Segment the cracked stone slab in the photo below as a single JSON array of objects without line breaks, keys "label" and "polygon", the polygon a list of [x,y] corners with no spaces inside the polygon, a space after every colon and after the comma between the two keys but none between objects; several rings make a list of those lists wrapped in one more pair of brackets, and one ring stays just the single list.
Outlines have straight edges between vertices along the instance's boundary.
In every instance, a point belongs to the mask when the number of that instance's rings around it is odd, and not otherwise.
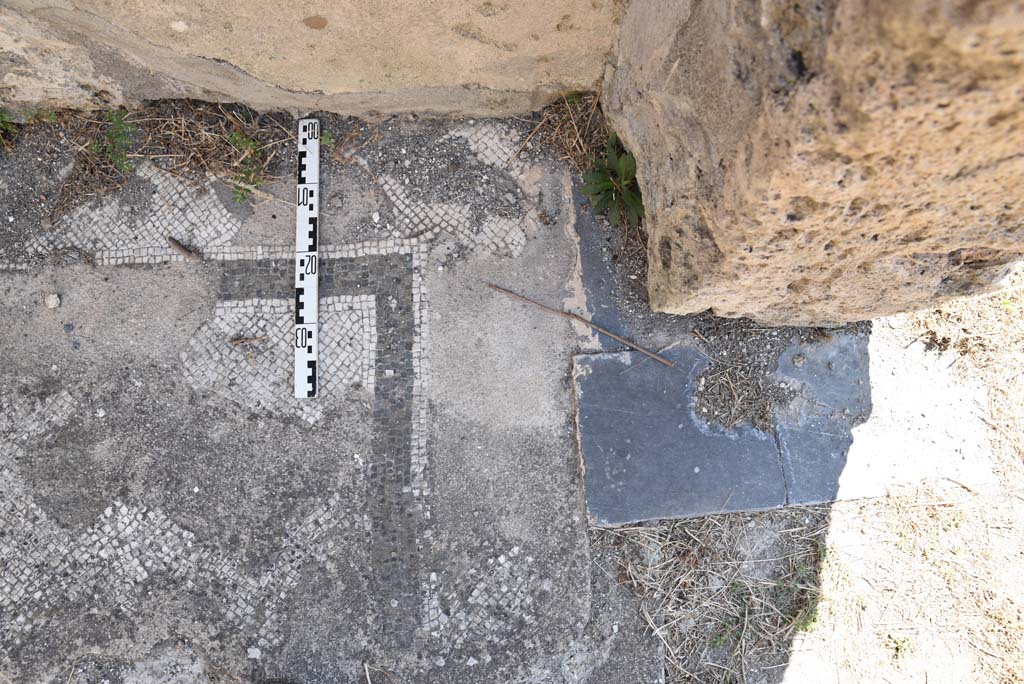
[{"label": "cracked stone slab", "polygon": [[[909,346],[898,317],[873,321],[872,332],[835,331],[825,336],[794,335],[777,359],[774,381],[794,396],[791,402],[774,410],[772,424],[784,486],[782,505],[816,503],[884,495],[894,487],[945,478],[977,489],[995,485],[984,419],[985,388],[961,379],[952,369],[955,352],[939,354],[916,343]],[[679,390],[686,398],[666,401],[654,382],[676,382],[674,372],[650,362],[626,372],[608,369],[618,363],[628,366],[645,358],[635,353],[617,353],[622,346],[606,337],[591,335],[585,347],[603,355],[577,357],[577,368],[600,378],[576,377],[577,393],[590,391],[591,397],[580,397],[579,436],[586,473],[586,499],[593,519],[624,523],[644,519],[715,514],[723,510],[755,510],[766,506],[755,498],[747,508],[735,496],[724,509],[718,499],[721,491],[745,491],[749,469],[742,463],[747,456],[738,436],[753,433],[707,428],[688,431],[699,435],[704,452],[720,454],[719,479],[703,483],[711,489],[694,491],[676,483],[681,463],[665,454],[685,449],[679,445],[666,449],[660,441],[694,423],[691,384]],[[614,247],[599,224],[580,207],[576,227],[579,271],[577,290],[581,308],[598,324],[655,350],[690,339],[695,317],[645,313],[635,294],[635,287],[615,265]],[[690,350],[688,365],[701,364],[689,377],[699,377],[705,360]],[[594,411],[594,395],[599,391],[604,410]],[[609,456],[612,449],[630,453],[630,459]],[[685,484],[696,488],[695,472]]]},{"label": "cracked stone slab", "polygon": [[744,425],[728,431],[706,423],[693,410],[693,385],[708,361],[695,350],[683,348],[664,353],[676,365],[669,369],[636,352],[608,353],[574,356],[574,380],[577,395],[579,438],[585,466],[586,499],[592,521],[599,525],[618,525],[653,519],[687,517],[712,513],[778,508],[786,504],[786,487],[773,436]]},{"label": "cracked stone slab", "polygon": [[946,478],[974,487],[993,486],[995,481],[984,420],[985,388],[957,377],[951,369],[953,355],[926,351],[919,342],[909,346],[894,337],[888,320],[881,319],[870,335],[838,333],[819,343],[791,345],[780,357],[777,376],[798,392],[793,402],[776,414],[776,426],[791,504],[805,504],[884,495],[894,486]]},{"label": "cracked stone slab", "polygon": [[780,357],[776,376],[798,391],[797,397],[784,409],[775,413],[776,427],[790,503],[820,503],[834,500],[837,496],[839,479],[847,464],[847,454],[853,442],[853,427],[865,421],[871,415],[872,407],[869,367],[868,336],[836,334],[828,342],[820,344],[792,344]]}]

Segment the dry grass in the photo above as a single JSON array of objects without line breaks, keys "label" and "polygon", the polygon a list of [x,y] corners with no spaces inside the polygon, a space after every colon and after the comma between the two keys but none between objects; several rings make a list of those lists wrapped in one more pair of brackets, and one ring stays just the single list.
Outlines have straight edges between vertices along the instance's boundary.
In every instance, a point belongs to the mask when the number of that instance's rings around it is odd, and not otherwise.
[{"label": "dry grass", "polygon": [[600,95],[595,93],[563,95],[560,100],[543,109],[539,115],[539,120],[533,121],[534,127],[523,142],[534,141],[558,151],[560,159],[569,163],[579,175],[590,170],[603,155],[609,136],[599,104]]},{"label": "dry grass", "polygon": [[[560,159],[570,164],[579,176],[594,169],[597,164],[605,159],[607,145],[611,131],[607,126],[600,107],[600,93],[567,94],[540,112],[539,119],[532,121],[533,128],[522,144],[532,141],[556,150]],[[614,257],[617,262],[627,264],[631,270],[646,271],[648,237],[642,221],[636,226],[631,226],[625,221],[621,224],[622,240]]]},{"label": "dry grass", "polygon": [[609,530],[598,533],[609,543],[621,545],[621,579],[641,596],[641,610],[650,627],[664,644],[671,682],[740,682],[785,664],[785,655],[795,634],[813,623],[818,595],[817,576],[825,551],[824,540],[828,517],[826,507],[810,507],[756,514],[732,514],[679,521],[658,525]]},{"label": "dry grass", "polygon": [[[175,100],[128,112],[124,121],[133,127],[127,157],[130,165],[146,158],[184,179],[199,180],[210,174],[221,178],[238,189],[240,198],[261,182],[269,178],[269,170],[275,162],[282,144],[294,140],[294,134],[271,115],[259,115],[243,107],[235,107],[185,100]],[[56,216],[81,203],[122,188],[129,175],[108,157],[95,149],[95,141],[102,140],[111,122],[101,114],[63,113],[58,122],[75,148],[75,167],[65,184],[52,214]]]},{"label": "dry grass", "polygon": [[980,494],[950,482],[905,489],[884,498],[756,514],[715,516],[665,524],[598,532],[597,539],[620,546],[621,581],[636,590],[649,628],[664,643],[670,682],[760,683],[833,681],[845,683],[905,682],[1010,684],[1024,677],[1024,593],[1019,578],[1024,549],[1024,499],[1018,495]]},{"label": "dry grass", "polygon": [[69,176],[63,184],[51,214],[54,219],[77,205],[118,190],[122,187],[126,179],[125,173],[93,149],[94,143],[100,139],[109,122],[93,118],[99,114],[88,114],[64,112],[57,117],[56,125],[64,129],[67,141],[74,146],[74,166]]}]

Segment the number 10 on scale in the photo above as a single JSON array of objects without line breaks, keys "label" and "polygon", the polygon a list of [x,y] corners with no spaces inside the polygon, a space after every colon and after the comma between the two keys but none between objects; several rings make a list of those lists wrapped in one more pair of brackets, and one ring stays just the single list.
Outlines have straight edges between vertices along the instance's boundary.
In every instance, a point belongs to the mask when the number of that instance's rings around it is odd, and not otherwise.
[{"label": "number 10 on scale", "polygon": [[296,200],[295,309],[294,348],[295,352],[294,381],[296,398],[311,398],[317,395],[318,383],[318,274],[319,170],[319,122],[314,119],[299,120]]}]

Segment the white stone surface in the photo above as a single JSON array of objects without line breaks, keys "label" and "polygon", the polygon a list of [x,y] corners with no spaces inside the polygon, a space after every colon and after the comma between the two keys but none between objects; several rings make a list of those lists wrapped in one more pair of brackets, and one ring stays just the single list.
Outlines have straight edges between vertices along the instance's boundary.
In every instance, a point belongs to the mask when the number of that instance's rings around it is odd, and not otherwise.
[{"label": "white stone surface", "polygon": [[853,428],[854,440],[839,482],[838,500],[885,495],[893,486],[945,478],[976,488],[995,486],[987,427],[984,422],[987,403],[985,386],[957,376],[954,370],[955,352],[926,351],[921,341],[906,346],[906,336],[897,334],[892,319],[880,319],[875,322],[869,345],[872,412],[867,421]]}]

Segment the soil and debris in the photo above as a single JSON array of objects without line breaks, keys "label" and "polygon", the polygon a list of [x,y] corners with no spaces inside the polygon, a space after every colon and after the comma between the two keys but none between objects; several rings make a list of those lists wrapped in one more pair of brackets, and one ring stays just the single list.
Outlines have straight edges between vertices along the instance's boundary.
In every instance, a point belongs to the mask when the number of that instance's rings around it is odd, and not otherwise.
[{"label": "soil and debris", "polygon": [[[9,146],[17,146],[18,154],[4,153],[5,163],[16,163],[30,149],[35,150],[36,161],[46,160],[50,167],[49,182],[43,183],[32,173],[32,186],[25,189],[36,198],[36,212],[42,221],[52,221],[74,207],[123,188],[131,180],[133,167],[144,158],[183,178],[196,181],[211,173],[238,187],[243,200],[248,186],[258,185],[271,179],[281,160],[282,145],[294,141],[290,117],[277,113],[261,114],[240,105],[222,105],[186,100],[166,100],[133,111],[115,110],[104,112],[54,112],[52,116],[21,125]],[[6,172],[15,169],[2,168],[4,180],[19,178]]]},{"label": "soil and debris", "polygon": [[[75,167],[64,184],[54,213],[63,213],[73,206],[122,188],[137,160],[147,159],[164,169],[189,180],[201,180],[209,173],[234,186],[238,201],[246,199],[255,187],[271,179],[282,157],[292,158],[290,144],[295,140],[290,117],[279,113],[261,114],[242,106],[212,104],[186,100],[160,101],[136,111],[86,114],[70,113],[60,117],[76,150]],[[123,159],[108,150],[118,144],[125,146]]]},{"label": "soil and debris", "polygon": [[[118,191],[130,207],[144,203],[152,191],[151,185],[131,172],[144,159],[187,181],[200,182],[212,174],[233,189],[236,201],[242,202],[261,192],[258,187],[295,168],[288,144],[294,140],[290,117],[280,113],[260,114],[241,106],[212,104],[186,100],[159,101],[139,110],[96,112],[53,112],[18,125],[0,149],[0,206],[5,207],[0,222],[0,261],[17,262],[26,259],[25,246],[31,236],[18,227],[28,225],[48,230],[58,225],[61,217],[74,208]],[[50,255],[59,264],[91,263],[91,255],[72,250],[76,253]]]},{"label": "soil and debris", "polygon": [[[407,118],[384,121],[373,129],[376,140],[387,139],[387,146],[364,142],[359,154],[369,166],[401,183],[412,201],[449,204],[467,208],[471,223],[480,224],[489,215],[507,218],[521,218],[523,199],[522,188],[507,174],[496,172],[494,168],[467,154],[467,142],[460,137],[440,134],[444,127],[438,122]],[[423,145],[424,138],[434,140],[433,144]]]},{"label": "soil and debris", "polygon": [[[609,138],[613,132],[608,126],[600,107],[600,93],[573,93],[562,97],[542,110],[529,120],[530,129],[524,140],[524,147],[535,141],[542,147],[555,150],[560,160],[568,162],[579,177],[601,166],[606,158]],[[617,240],[619,245],[611,257],[616,262],[623,262],[631,272],[646,271],[648,238],[642,220],[637,226],[631,226],[623,220]]]},{"label": "soil and debris", "polygon": [[10,142],[0,148],[0,263],[18,261],[33,236],[22,229],[24,225],[38,226],[47,231],[53,224],[51,217],[56,209],[63,182],[70,174],[74,165],[73,149],[62,127],[58,124],[45,122],[37,125],[22,125]]},{"label": "soil and debris", "polygon": [[653,633],[663,642],[671,681],[724,682],[761,681],[761,672],[784,666],[794,635],[815,621],[819,568],[826,555],[827,507],[791,508],[762,514],[733,514],[611,530],[595,530],[596,543],[617,547],[620,554],[620,583],[630,586],[641,597],[641,612]]},{"label": "soil and debris", "polygon": [[556,149],[560,159],[569,163],[580,176],[592,168],[604,152],[609,134],[600,106],[600,95],[593,93],[576,93],[565,95],[529,119],[523,120],[531,127],[524,139],[523,148],[533,141],[539,146]]},{"label": "soil and debris", "polygon": [[787,405],[795,395],[794,390],[778,382],[774,377],[779,357],[794,342],[808,343],[825,342],[838,333],[869,334],[871,327],[870,322],[850,324],[838,329],[786,327],[777,328],[766,327],[748,319],[724,319],[706,313],[695,316],[693,334],[700,343],[697,348],[710,359],[710,364],[696,381],[695,408],[703,418],[727,428],[746,423],[764,431],[772,431],[774,409]]}]

